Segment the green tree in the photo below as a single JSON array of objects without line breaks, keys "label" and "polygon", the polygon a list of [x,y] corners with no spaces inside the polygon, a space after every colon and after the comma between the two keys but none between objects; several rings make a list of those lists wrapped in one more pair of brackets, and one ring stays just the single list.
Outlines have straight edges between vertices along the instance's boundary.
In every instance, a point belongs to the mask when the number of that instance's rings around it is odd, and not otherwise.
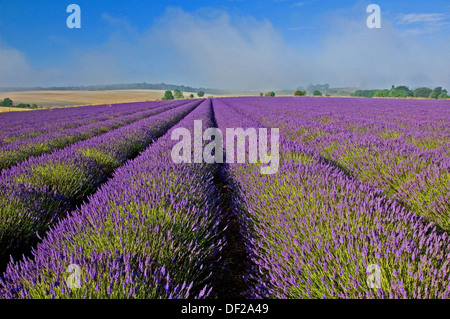
[{"label": "green tree", "polygon": [[322,93],[318,90],[314,90],[313,92],[313,96],[322,96]]},{"label": "green tree", "polygon": [[443,93],[447,94],[448,93],[447,90],[443,89],[441,88],[443,87],[436,87],[431,93],[429,97],[432,98],[436,99]]},{"label": "green tree", "polygon": [[162,100],[173,100],[174,98],[174,97],[172,93],[173,92],[167,90],[166,92],[165,90],[164,98],[163,96]]},{"label": "green tree", "polygon": [[391,97],[406,97],[407,95],[405,91],[404,91],[393,89],[392,91],[391,89],[388,96]]},{"label": "green tree", "polygon": [[391,91],[386,89],[384,90],[379,90],[375,91],[374,97],[388,97],[390,92]]},{"label": "green tree", "polygon": [[296,92],[295,90],[294,96],[305,96],[306,94],[306,92],[305,91],[297,90]]},{"label": "green tree", "polygon": [[433,90],[429,88],[425,87],[420,87],[422,88],[416,88],[413,92],[413,96],[416,97],[427,98],[429,97]]},{"label": "green tree", "polygon": [[189,98],[190,96],[190,98],[194,98],[194,94],[190,94]]},{"label": "green tree", "polygon": [[450,96],[447,95],[447,93],[441,93],[438,97],[438,99],[446,99],[450,98]]},{"label": "green tree", "polygon": [[201,91],[200,90],[197,94],[198,97],[203,97],[205,94],[205,92]]},{"label": "green tree", "polygon": [[180,99],[184,98],[183,94],[180,90],[176,89],[175,89],[173,94],[175,99]]},{"label": "green tree", "polygon": [[26,104],[20,103],[22,104],[19,104],[15,107],[22,108],[31,108],[31,105],[30,104]]},{"label": "green tree", "polygon": [[376,91],[377,90],[356,90],[355,92],[351,94],[352,96],[357,97],[365,97],[370,98],[374,96]]},{"label": "green tree", "polygon": [[392,86],[390,91],[389,93],[389,97],[402,97],[400,98],[412,97],[414,94],[408,87],[404,86],[398,86],[396,87]]},{"label": "green tree", "polygon": [[275,97],[275,92],[272,91],[267,93],[266,92],[265,96]]},{"label": "green tree", "polygon": [[263,92],[259,92],[261,93],[259,94],[261,97],[265,95],[264,94]]},{"label": "green tree", "polygon": [[0,106],[6,106],[8,107],[13,106],[13,101],[9,98],[4,98],[4,99],[1,103],[0,101]]}]

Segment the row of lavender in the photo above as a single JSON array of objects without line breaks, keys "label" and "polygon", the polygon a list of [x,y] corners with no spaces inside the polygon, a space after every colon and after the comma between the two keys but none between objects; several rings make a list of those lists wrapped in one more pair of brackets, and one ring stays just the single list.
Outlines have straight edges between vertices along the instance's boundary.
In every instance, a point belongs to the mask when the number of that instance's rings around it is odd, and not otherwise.
[{"label": "row of lavender", "polygon": [[[231,173],[243,201],[241,207],[245,208],[243,229],[251,229],[245,236],[251,262],[247,277],[249,286],[248,296],[259,298],[448,298],[450,293],[450,240],[447,233],[439,233],[432,224],[403,207],[372,186],[350,178],[338,169],[326,162],[318,152],[311,147],[282,138],[280,149],[281,163],[278,173],[273,175],[261,175],[258,165],[231,164]],[[265,126],[273,117],[275,113],[259,108],[258,113],[240,100],[231,99],[223,101],[214,100],[214,110],[219,128],[236,127],[257,127],[261,125],[254,118],[258,117],[266,119]],[[368,279],[380,270],[380,282],[370,281],[373,285],[368,287]],[[288,132],[282,128],[281,137]]]},{"label": "row of lavender", "polygon": [[[220,226],[221,216],[212,173],[214,166],[205,164],[174,164],[171,159],[171,150],[174,144],[170,131],[134,160],[117,170],[114,177],[107,183],[84,205],[50,230],[34,252],[34,258],[9,264],[0,284],[0,298],[203,298],[208,297],[214,284],[211,278],[211,273],[218,260],[223,243]],[[190,129],[192,137],[194,120],[202,120],[204,126],[209,127],[213,125],[211,102],[207,99],[176,126]],[[74,277],[74,281],[68,281],[68,269],[79,267],[79,277]]]},{"label": "row of lavender", "polygon": [[0,244],[2,248],[0,252],[0,259],[3,267],[10,254],[16,256],[21,253],[29,251],[29,247],[35,243],[38,237],[43,235],[50,226],[97,190],[99,186],[107,180],[115,170],[128,160],[135,157],[157,138],[163,134],[187,114],[200,104],[200,100],[188,103],[107,133],[72,145],[60,151],[27,160],[11,168],[2,171],[0,177]]},{"label": "row of lavender", "polygon": [[373,101],[369,99],[312,99],[287,99],[275,105],[269,101],[260,99],[246,99],[245,104],[246,114],[254,114],[258,110],[265,109],[271,116],[266,115],[266,119],[258,118],[265,124],[284,128],[286,136],[297,142],[314,148],[320,155],[351,176],[376,187],[381,190],[390,198],[397,200],[410,209],[437,224],[443,229],[450,231],[450,106],[448,101],[425,101],[384,99]]},{"label": "row of lavender", "polygon": [[128,103],[71,108],[51,109],[47,110],[31,111],[22,114],[22,112],[12,112],[0,114],[0,145],[2,145],[36,136],[57,130],[62,130],[70,128],[74,128],[83,125],[90,124],[105,120],[127,115],[148,109],[164,105],[169,102],[143,102],[139,103]]},{"label": "row of lavender", "polygon": [[61,149],[69,145],[79,141],[86,140],[93,137],[127,125],[142,119],[158,114],[180,105],[179,101],[157,107],[146,108],[142,111],[142,106],[138,109],[141,111],[134,111],[127,115],[116,117],[117,113],[113,112],[112,118],[101,121],[102,117],[98,118],[93,118],[93,123],[78,126],[62,130],[58,130],[60,123],[55,125],[51,132],[43,134],[30,138],[16,141],[0,147],[0,170],[10,167],[32,156],[37,156],[50,153],[58,149]]}]

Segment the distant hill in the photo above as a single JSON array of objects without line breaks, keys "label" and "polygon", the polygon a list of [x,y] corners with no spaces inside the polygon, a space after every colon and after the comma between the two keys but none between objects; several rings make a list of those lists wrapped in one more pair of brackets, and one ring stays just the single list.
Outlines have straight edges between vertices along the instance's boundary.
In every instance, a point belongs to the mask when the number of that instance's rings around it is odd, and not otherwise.
[{"label": "distant hill", "polygon": [[116,90],[148,89],[151,90],[173,90],[177,89],[183,92],[196,92],[203,91],[210,94],[227,94],[231,91],[209,88],[194,88],[189,86],[168,84],[163,83],[157,84],[151,84],[144,82],[143,83],[121,84],[102,85],[80,86],[72,86],[50,87],[8,87],[0,88],[0,92],[10,92],[33,91],[93,91]]},{"label": "distant hill", "polygon": [[[226,95],[229,94],[250,94],[259,95],[259,91],[231,90],[227,90],[211,88],[196,88],[188,86],[161,83],[157,84],[144,83],[118,84],[101,85],[79,86],[40,87],[6,87],[0,88],[0,92],[12,92],[35,91],[96,91],[119,90],[168,90],[172,91],[177,89],[183,92],[198,92],[202,91],[208,94]],[[320,85],[314,85],[310,84],[306,89],[302,87],[296,88],[298,89],[305,90],[311,95],[313,91],[317,89],[324,94],[330,93],[333,96],[349,96],[359,88],[330,88],[328,84]],[[275,91],[277,95],[292,95],[296,91],[293,89],[283,89]]]}]

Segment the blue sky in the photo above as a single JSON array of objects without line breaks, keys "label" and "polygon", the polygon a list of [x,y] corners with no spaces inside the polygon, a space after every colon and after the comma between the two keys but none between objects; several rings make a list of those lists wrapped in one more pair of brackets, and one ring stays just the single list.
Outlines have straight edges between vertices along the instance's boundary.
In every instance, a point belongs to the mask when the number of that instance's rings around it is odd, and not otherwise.
[{"label": "blue sky", "polygon": [[[148,1],[144,0],[110,1],[91,0],[51,1],[0,0],[0,86],[19,86],[82,85],[141,82],[154,83],[161,82],[194,86],[253,90],[295,88],[313,83],[328,83],[333,87],[347,86],[377,88],[403,84],[413,87],[438,85],[450,88],[450,3],[446,0],[414,1],[372,1],[270,0]],[[367,29],[367,6],[373,2],[381,7],[381,29]],[[66,7],[73,2],[81,7],[81,29],[68,29]]]}]

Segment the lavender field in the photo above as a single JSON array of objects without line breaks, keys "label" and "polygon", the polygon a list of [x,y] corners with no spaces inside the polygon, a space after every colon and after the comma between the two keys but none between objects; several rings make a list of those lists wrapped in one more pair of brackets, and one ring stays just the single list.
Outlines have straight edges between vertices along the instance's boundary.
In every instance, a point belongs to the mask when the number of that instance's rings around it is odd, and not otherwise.
[{"label": "lavender field", "polygon": [[[450,298],[450,100],[293,97],[240,97],[148,102],[8,113],[0,115],[0,299],[54,298],[278,298],[282,299],[321,298]],[[174,164],[170,153],[176,142],[170,137],[176,128],[187,128],[194,139],[194,120],[201,120],[204,128],[217,128],[224,132],[229,128],[280,128],[279,168],[276,174],[261,174],[261,163],[196,163]],[[370,286],[374,266],[379,272],[379,283]]]}]

